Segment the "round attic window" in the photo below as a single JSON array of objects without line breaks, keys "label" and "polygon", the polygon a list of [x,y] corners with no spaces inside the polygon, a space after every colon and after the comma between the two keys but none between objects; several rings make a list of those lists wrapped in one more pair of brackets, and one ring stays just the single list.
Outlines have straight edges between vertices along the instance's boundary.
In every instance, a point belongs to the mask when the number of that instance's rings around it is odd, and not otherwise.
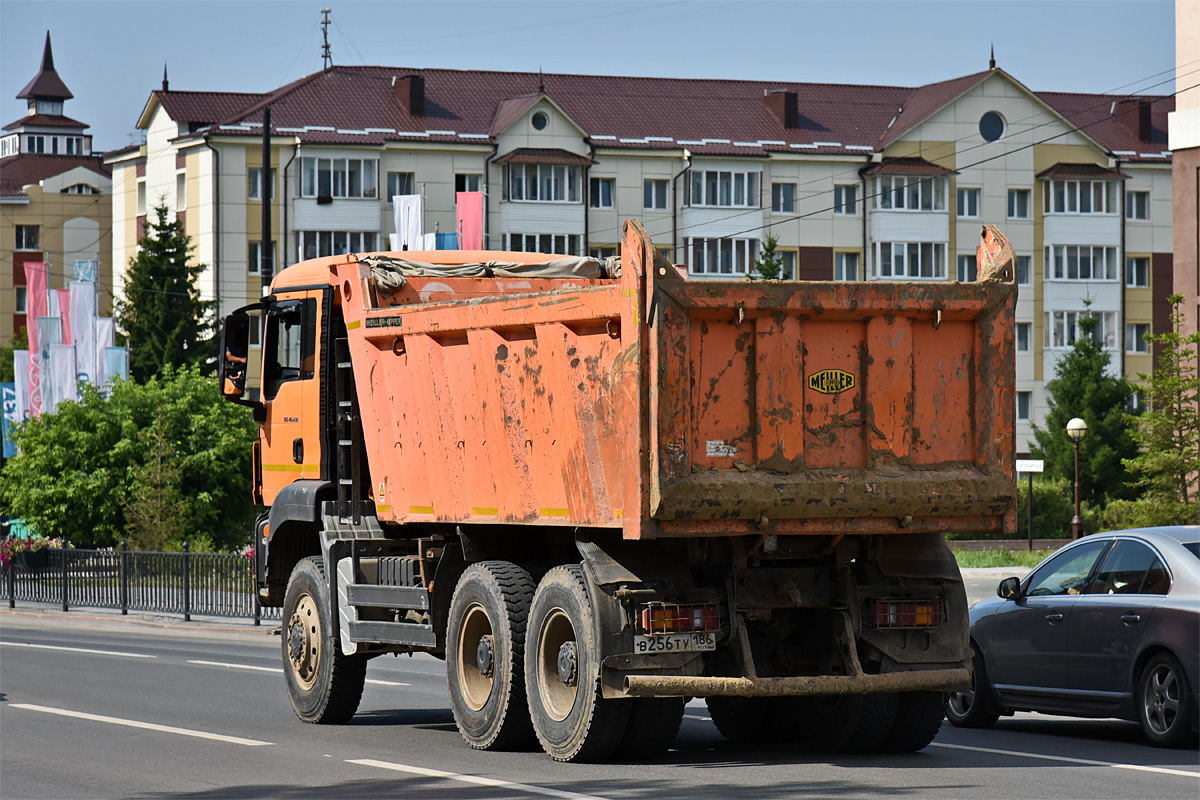
[{"label": "round attic window", "polygon": [[986,142],[995,142],[1003,136],[1005,128],[1005,124],[1003,118],[996,112],[989,111],[982,116],[979,123],[979,130],[982,137]]},{"label": "round attic window", "polygon": [[544,130],[548,124],[548,116],[543,112],[539,111],[539,112],[534,113],[531,119],[532,126],[539,131]]}]

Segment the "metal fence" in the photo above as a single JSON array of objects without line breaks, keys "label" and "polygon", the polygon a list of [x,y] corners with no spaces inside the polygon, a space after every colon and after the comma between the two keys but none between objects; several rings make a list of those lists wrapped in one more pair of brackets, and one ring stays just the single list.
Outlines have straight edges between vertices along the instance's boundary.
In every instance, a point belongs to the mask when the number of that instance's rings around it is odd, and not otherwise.
[{"label": "metal fence", "polygon": [[75,607],[119,609],[125,615],[129,610],[181,615],[189,622],[192,615],[253,618],[256,625],[264,618],[278,619],[280,609],[259,607],[250,561],[240,554],[191,553],[186,549],[178,553],[113,550],[60,549],[50,548],[24,553],[5,570],[5,592],[10,609],[19,601],[61,604],[63,612]]}]

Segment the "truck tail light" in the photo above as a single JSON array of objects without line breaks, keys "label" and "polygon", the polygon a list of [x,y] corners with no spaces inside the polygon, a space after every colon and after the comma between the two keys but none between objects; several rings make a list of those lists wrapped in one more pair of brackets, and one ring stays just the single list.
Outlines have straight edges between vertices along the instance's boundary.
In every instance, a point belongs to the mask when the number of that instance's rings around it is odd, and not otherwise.
[{"label": "truck tail light", "polygon": [[879,629],[926,629],[939,627],[942,622],[942,611],[940,602],[933,600],[876,600],[875,628]]},{"label": "truck tail light", "polygon": [[716,605],[652,603],[642,607],[640,618],[642,634],[655,634],[703,632],[719,632],[720,628],[719,613]]}]

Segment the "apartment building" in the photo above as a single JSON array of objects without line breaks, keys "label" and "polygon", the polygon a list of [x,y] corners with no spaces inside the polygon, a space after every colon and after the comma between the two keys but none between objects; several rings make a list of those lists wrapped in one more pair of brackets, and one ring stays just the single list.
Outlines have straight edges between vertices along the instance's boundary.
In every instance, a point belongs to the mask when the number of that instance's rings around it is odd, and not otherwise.
[{"label": "apartment building", "polygon": [[55,70],[50,36],[47,32],[40,70],[16,97],[27,101],[27,115],[3,127],[0,139],[0,338],[4,343],[31,324],[26,315],[28,301],[24,263],[47,263],[49,288],[65,288],[74,277],[75,261],[97,262],[95,279],[100,286],[98,311],[106,315],[111,310],[112,252],[111,234],[111,171],[100,155],[93,154],[91,136],[85,132],[89,126],[64,115],[64,106],[73,96]]},{"label": "apartment building", "polygon": [[[1032,423],[1045,415],[1044,383],[1079,334],[1078,317],[1088,308],[1101,316],[1100,334],[1119,375],[1147,372],[1151,357],[1140,335],[1164,326],[1163,304],[1172,287],[1171,155],[1165,144],[1170,98],[1033,92],[992,62],[984,71],[921,87],[907,87],[510,73],[378,67],[331,67],[263,95],[172,91],[166,82],[151,94],[138,123],[147,133],[147,145],[109,155],[113,176],[113,261],[127,263],[149,207],[161,200],[179,214],[209,269],[202,289],[225,313],[261,293],[260,246],[266,237],[276,266],[319,255],[385,249],[394,230],[391,197],[419,193],[424,199],[424,231],[454,231],[456,192],[484,192],[484,247],[606,256],[616,252],[622,219],[640,218],[658,246],[695,279],[750,278],[766,237],[775,236],[787,279],[972,281],[980,223],[998,224],[1019,252],[1017,450],[1028,451]],[[263,159],[263,110],[271,108],[269,156]],[[272,203],[270,237],[262,235],[262,202]]]}]

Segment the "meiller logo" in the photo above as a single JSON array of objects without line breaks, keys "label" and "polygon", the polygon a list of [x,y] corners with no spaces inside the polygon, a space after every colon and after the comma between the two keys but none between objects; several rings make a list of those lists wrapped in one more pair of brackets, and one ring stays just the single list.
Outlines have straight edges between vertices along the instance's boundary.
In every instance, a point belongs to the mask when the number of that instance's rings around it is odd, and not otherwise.
[{"label": "meiller logo", "polygon": [[855,384],[855,375],[839,369],[825,369],[809,376],[809,388],[824,394],[837,394],[853,388]]}]

